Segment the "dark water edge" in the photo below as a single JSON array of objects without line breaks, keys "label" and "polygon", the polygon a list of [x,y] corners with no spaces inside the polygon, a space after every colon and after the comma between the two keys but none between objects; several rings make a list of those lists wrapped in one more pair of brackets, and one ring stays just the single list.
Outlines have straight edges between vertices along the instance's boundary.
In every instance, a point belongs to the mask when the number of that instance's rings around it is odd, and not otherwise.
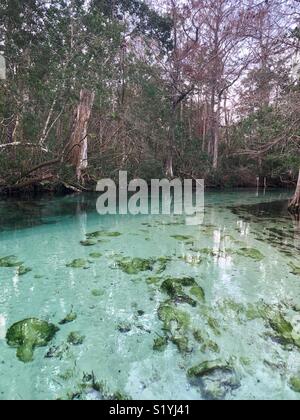
[{"label": "dark water edge", "polygon": [[[86,192],[82,193],[65,194],[59,193],[54,194],[44,193],[33,195],[23,195],[11,197],[0,197],[0,231],[15,230],[30,228],[38,226],[56,223],[56,219],[62,217],[71,217],[83,213],[91,213],[96,211],[96,201],[100,194],[96,192]],[[285,219],[285,221],[291,221],[291,216],[288,211],[288,200],[257,203],[255,204],[239,205],[235,204],[231,206],[224,204],[227,208],[247,222],[260,222],[262,218],[269,222],[271,219]],[[236,193],[252,193],[258,190],[249,188],[225,189],[215,189],[207,188],[204,193],[229,193],[234,195]],[[266,192],[280,191],[287,192],[287,189],[277,190],[270,189]],[[205,207],[210,207],[210,203],[205,203]]]}]

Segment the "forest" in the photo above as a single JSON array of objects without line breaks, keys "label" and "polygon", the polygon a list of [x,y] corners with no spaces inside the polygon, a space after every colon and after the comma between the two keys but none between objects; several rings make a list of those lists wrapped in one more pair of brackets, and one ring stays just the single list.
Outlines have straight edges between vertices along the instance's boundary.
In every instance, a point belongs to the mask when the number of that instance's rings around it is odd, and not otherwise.
[{"label": "forest", "polygon": [[95,189],[96,181],[103,177],[116,178],[119,170],[126,170],[131,177],[140,177],[147,180],[165,177],[202,178],[209,187],[297,186],[300,163],[300,51],[300,4],[298,0],[166,0],[162,2],[137,0],[2,0],[0,6],[0,53],[6,62],[6,78],[0,81],[0,193],[17,193],[27,191],[89,191]]}]

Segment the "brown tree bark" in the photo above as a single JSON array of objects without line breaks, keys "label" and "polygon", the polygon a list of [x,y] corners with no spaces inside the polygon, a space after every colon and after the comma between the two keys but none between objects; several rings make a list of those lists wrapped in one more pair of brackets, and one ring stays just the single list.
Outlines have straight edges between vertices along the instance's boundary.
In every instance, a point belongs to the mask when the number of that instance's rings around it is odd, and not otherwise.
[{"label": "brown tree bark", "polygon": [[80,93],[80,100],[76,110],[73,127],[70,139],[69,146],[69,158],[70,162],[74,167],[76,171],[76,177],[79,182],[82,178],[82,172],[87,168],[88,164],[88,148],[87,131],[92,109],[94,102],[95,97],[95,93],[85,89],[82,89]]},{"label": "brown tree bark", "polygon": [[294,214],[300,213],[300,171],[299,169],[299,174],[298,181],[295,194],[289,205],[289,211]]}]

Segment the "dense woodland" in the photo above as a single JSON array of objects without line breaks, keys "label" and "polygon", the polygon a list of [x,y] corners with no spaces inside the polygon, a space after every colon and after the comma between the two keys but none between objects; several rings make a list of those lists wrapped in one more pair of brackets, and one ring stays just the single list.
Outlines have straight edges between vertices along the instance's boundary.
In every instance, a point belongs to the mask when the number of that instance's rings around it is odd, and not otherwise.
[{"label": "dense woodland", "polygon": [[82,190],[92,190],[100,177],[117,177],[118,170],[127,170],[130,177],[141,177],[147,180],[164,177],[184,177],[205,178],[207,185],[217,187],[256,186],[258,176],[260,185],[296,187],[300,165],[300,3],[296,0],[166,0],[160,1],[120,0],[0,0],[0,52],[6,59],[6,80],[0,80],[0,188],[2,192],[23,191],[28,188]]}]

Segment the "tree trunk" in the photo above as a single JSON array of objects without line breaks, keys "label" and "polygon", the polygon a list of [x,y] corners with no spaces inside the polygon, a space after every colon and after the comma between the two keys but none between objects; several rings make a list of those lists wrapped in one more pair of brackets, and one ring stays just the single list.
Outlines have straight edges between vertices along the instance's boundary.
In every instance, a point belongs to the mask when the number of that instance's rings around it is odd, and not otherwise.
[{"label": "tree trunk", "polygon": [[82,89],[80,93],[80,99],[79,103],[77,107],[72,131],[69,146],[69,151],[70,160],[71,164],[75,167],[77,180],[80,181],[82,178],[82,172],[87,168],[88,164],[88,151],[87,130],[95,97],[95,93],[85,89]]},{"label": "tree trunk", "polygon": [[289,211],[294,214],[300,213],[300,171],[299,169],[299,174],[298,181],[295,194],[293,198],[290,203],[289,207]]}]

